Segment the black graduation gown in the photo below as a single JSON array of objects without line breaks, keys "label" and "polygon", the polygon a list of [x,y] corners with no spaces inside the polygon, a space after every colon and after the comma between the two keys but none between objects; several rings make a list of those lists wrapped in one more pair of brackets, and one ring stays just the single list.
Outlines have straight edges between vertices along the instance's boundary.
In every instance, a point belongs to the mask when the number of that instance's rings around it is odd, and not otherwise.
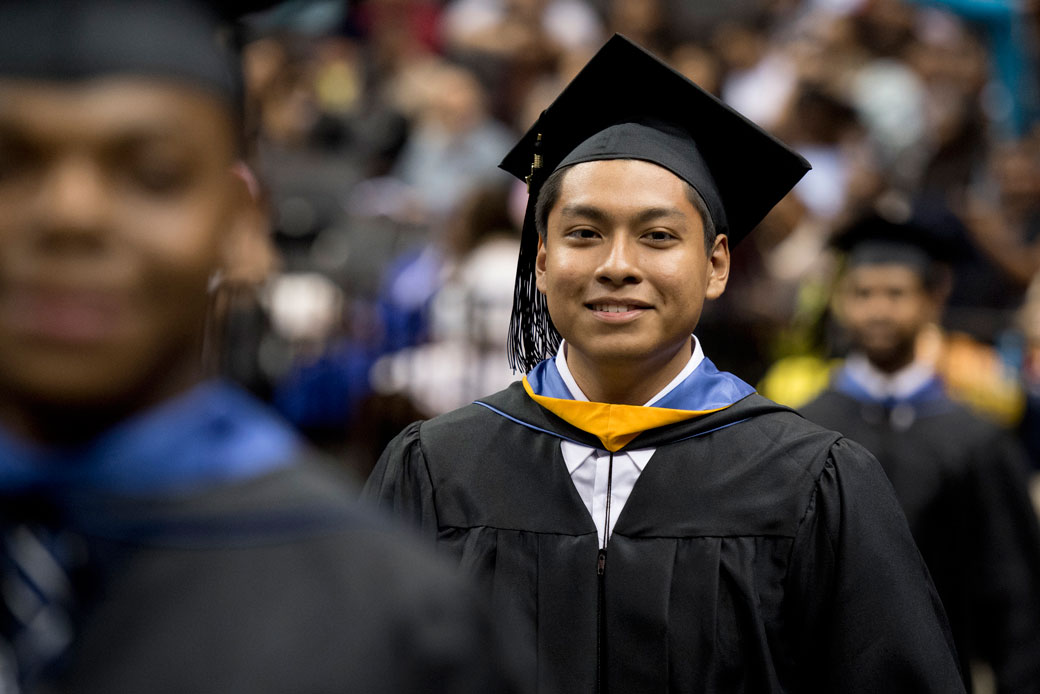
[{"label": "black graduation gown", "polygon": [[1040,531],[1028,496],[1024,453],[1006,433],[943,396],[914,405],[903,402],[897,412],[831,388],[801,410],[806,417],[855,440],[875,454],[889,477],[946,609],[966,674],[970,658],[988,660],[994,671],[1000,692],[1040,692]]},{"label": "black graduation gown", "polygon": [[596,692],[607,692],[958,692],[962,687],[941,607],[883,472],[862,448],[754,394],[722,412],[642,433],[628,447],[657,447],[618,519],[609,543],[604,574],[597,575],[598,531],[570,479],[560,449],[561,437],[598,447],[597,441],[534,403],[518,383],[480,402],[406,429],[388,446],[367,484],[366,493],[422,526],[468,570],[485,578],[497,609],[512,620],[512,630],[537,651],[527,675],[540,692]]},{"label": "black graduation gown", "polygon": [[63,526],[75,530],[89,549],[89,569],[80,578],[83,611],[72,647],[62,667],[30,691],[80,694],[138,692],[153,694],[217,693],[312,693],[355,692],[368,694],[517,692],[489,613],[454,568],[424,546],[388,528],[394,524],[349,500],[357,492],[319,464],[300,463],[248,480],[219,485],[203,492],[174,498],[62,498]]}]

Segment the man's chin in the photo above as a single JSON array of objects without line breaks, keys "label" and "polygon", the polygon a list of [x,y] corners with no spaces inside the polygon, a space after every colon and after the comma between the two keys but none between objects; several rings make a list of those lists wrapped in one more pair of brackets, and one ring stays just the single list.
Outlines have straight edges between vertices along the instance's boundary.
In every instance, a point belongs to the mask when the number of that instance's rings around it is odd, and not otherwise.
[{"label": "man's chin", "polygon": [[910,363],[913,359],[913,353],[911,349],[909,352],[898,347],[889,347],[882,348],[869,348],[864,350],[867,359],[876,367],[884,371],[890,372],[895,371]]}]

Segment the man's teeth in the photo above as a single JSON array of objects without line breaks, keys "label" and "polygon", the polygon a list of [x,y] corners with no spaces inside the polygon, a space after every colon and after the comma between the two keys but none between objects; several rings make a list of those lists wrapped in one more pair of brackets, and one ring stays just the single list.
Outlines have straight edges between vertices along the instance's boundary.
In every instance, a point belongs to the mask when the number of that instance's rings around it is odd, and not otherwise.
[{"label": "man's teeth", "polygon": [[635,309],[635,306],[621,305],[595,305],[594,310],[602,312],[613,312],[618,313],[630,311]]}]

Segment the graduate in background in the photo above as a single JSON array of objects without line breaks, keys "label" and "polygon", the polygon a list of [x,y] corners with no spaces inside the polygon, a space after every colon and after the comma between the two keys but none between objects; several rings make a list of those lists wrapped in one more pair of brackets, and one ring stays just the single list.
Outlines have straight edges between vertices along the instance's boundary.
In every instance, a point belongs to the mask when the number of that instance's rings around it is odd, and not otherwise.
[{"label": "graduate in background", "polygon": [[834,300],[835,313],[851,339],[851,352],[826,391],[800,410],[808,419],[847,435],[875,454],[890,479],[946,609],[967,680],[972,659],[985,661],[992,668],[999,693],[1040,691],[1040,533],[1028,493],[1026,453],[1011,435],[950,399],[932,365],[918,355],[917,345],[926,328],[939,320],[950,279],[943,261],[944,247],[925,228],[872,213],[849,225],[836,239],[836,245],[845,252],[846,262]]},{"label": "graduate in background", "polygon": [[964,691],[942,609],[884,472],[862,447],[756,395],[741,379],[715,369],[694,334],[704,300],[719,297],[727,282],[730,245],[744,237],[809,168],[800,157],[624,37],[615,36],[593,57],[502,163],[505,169],[529,181],[530,193],[520,253],[511,333],[514,365],[527,371],[524,381],[449,414],[409,426],[388,446],[366,485],[366,494],[411,519],[490,587],[497,608],[538,657],[526,670],[540,692],[953,692]]},{"label": "graduate in background", "polygon": [[211,277],[234,272],[262,217],[237,171],[242,109],[236,55],[217,42],[217,19],[203,6],[172,0],[129,0],[4,2],[0,8],[0,693],[311,692],[511,692],[489,617],[450,566],[387,528],[388,523],[348,501],[357,492],[308,451],[288,426],[240,389],[202,376],[201,348]]}]

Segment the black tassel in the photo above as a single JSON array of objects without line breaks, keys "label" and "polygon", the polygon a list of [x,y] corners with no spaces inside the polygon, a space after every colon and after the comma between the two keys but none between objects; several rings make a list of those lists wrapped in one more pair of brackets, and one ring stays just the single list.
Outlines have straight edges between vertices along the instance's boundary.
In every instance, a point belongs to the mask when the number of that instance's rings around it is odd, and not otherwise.
[{"label": "black tassel", "polygon": [[[535,268],[537,256],[538,235],[535,225],[535,205],[537,196],[536,192],[529,197],[522,234],[514,291],[513,306],[507,343],[508,363],[515,373],[519,368],[525,374],[541,361],[555,354],[562,340],[550,317],[544,296],[536,287]],[[536,191],[541,187],[532,185],[532,191]]]},{"label": "black tassel", "polygon": [[543,166],[543,135],[539,131],[532,146],[532,158],[530,172],[525,178],[529,194],[522,231],[514,291],[513,306],[507,340],[507,350],[508,362],[514,373],[519,369],[526,373],[543,360],[555,354],[562,338],[553,324],[548,311],[544,295],[537,290],[535,272],[538,244],[538,235],[536,223],[536,205],[539,193],[548,173]]}]

